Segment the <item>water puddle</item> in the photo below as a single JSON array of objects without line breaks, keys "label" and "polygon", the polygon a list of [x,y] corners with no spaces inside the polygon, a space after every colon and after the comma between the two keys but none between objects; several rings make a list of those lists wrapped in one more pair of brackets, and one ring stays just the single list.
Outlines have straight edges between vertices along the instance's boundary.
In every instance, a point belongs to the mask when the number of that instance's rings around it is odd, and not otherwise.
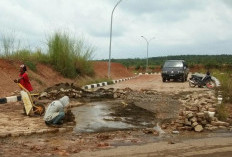
[{"label": "water puddle", "polygon": [[75,132],[100,132],[105,131],[122,130],[127,129],[136,128],[137,126],[123,122],[123,117],[117,118],[119,117],[111,116],[112,112],[111,107],[115,107],[115,103],[113,104],[112,105],[112,101],[105,101],[103,102],[95,102],[89,103],[79,107],[73,108],[72,111],[75,116],[76,126],[74,129]]}]

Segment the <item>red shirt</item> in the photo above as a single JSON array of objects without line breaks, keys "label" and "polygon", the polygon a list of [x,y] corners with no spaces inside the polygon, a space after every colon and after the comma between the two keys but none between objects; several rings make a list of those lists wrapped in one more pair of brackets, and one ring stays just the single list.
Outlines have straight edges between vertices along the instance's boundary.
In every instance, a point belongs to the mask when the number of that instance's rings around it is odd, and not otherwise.
[{"label": "red shirt", "polygon": [[19,83],[30,92],[30,91],[34,90],[33,89],[29,80],[27,73],[25,73],[21,75],[20,73],[19,77],[22,78]]}]

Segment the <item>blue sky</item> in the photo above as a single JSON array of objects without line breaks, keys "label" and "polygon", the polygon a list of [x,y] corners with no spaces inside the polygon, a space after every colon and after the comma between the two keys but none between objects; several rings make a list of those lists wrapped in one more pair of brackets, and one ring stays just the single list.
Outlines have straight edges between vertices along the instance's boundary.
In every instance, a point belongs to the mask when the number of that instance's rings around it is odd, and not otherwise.
[{"label": "blue sky", "polygon": [[[146,43],[142,36],[148,39],[155,37],[155,39],[151,40],[149,46],[149,57],[172,55],[195,54],[232,54],[232,0],[142,0],[122,0],[114,12],[113,27],[112,54],[112,58],[146,58]],[[94,59],[107,59],[109,54],[109,41],[110,21],[111,11],[118,0],[24,0],[0,0],[0,35],[12,32],[22,45],[31,49],[40,48],[46,49],[46,40],[48,35],[57,30],[63,30],[68,32],[78,38],[84,38],[89,43],[95,46],[96,50],[94,54]]]}]

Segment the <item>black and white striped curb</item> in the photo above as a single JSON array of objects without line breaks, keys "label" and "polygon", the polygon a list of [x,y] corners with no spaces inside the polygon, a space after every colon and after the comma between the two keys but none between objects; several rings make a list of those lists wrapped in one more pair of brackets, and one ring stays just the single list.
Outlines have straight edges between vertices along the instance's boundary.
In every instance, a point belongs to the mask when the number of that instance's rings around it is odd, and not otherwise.
[{"label": "black and white striped curb", "polygon": [[[153,73],[134,73],[137,75],[161,75],[161,72],[155,72]],[[189,72],[189,76],[190,75],[193,73]]]},{"label": "black and white striped curb", "polygon": [[[100,87],[108,85],[110,85],[106,82],[101,82],[103,83],[92,84],[83,86],[82,89],[90,89],[98,87]],[[125,81],[138,77],[139,75],[136,76],[127,78],[116,80],[112,80],[113,84]]]},{"label": "black and white striped curb", "polygon": [[159,72],[156,72],[152,73],[134,73],[137,75],[151,75],[162,74]]},{"label": "black and white striped curb", "polygon": [[8,103],[13,102],[21,101],[21,96],[12,96],[10,97],[0,98],[0,104]]}]

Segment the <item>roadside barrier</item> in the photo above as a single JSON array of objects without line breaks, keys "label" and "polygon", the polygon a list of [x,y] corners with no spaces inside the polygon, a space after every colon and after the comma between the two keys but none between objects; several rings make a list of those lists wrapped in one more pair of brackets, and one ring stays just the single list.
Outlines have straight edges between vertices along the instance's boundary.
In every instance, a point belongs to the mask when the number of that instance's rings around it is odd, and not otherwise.
[{"label": "roadside barrier", "polygon": [[8,103],[13,102],[21,101],[21,96],[12,96],[10,97],[0,98],[0,104]]},{"label": "roadside barrier", "polygon": [[156,72],[152,73],[135,73],[135,75],[149,75],[162,74],[159,72]]},{"label": "roadside barrier", "polygon": [[[82,89],[90,89],[94,88],[99,87],[110,85],[110,84],[106,82],[101,82],[103,83],[92,84],[83,86]],[[114,84],[125,81],[138,77],[139,75],[136,76],[127,78],[115,80],[112,80],[113,85]]]}]

